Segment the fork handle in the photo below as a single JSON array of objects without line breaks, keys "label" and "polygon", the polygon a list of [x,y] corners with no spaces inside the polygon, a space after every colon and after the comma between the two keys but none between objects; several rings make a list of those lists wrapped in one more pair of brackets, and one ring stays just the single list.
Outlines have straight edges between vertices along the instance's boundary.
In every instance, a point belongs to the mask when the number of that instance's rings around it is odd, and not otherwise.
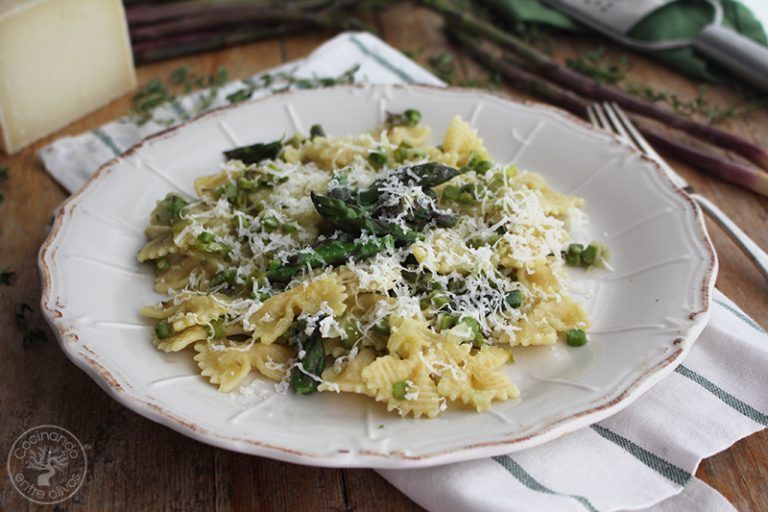
[{"label": "fork handle", "polygon": [[729,236],[750,259],[768,281],[768,254],[763,250],[740,228],[721,210],[707,198],[697,193],[690,194],[690,196],[699,204],[703,211],[709,215]]}]

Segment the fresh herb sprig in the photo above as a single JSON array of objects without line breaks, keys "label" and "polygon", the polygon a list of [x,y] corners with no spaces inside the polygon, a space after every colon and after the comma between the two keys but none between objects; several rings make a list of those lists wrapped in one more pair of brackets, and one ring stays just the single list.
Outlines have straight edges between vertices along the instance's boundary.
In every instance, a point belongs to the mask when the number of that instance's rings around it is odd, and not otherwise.
[{"label": "fresh herb sprig", "polygon": [[[153,78],[142,87],[133,97],[128,117],[137,124],[142,125],[152,121],[169,127],[178,121],[174,118],[157,118],[154,112],[160,107],[176,101],[179,94],[188,94],[195,91],[202,91],[192,111],[187,115],[196,115],[211,108],[219,96],[220,89],[229,81],[230,75],[227,69],[221,66],[210,76],[196,74],[187,66],[181,66],[170,73],[167,79]],[[236,103],[250,99],[255,91],[263,89],[270,89],[274,92],[280,92],[291,88],[306,89],[328,87],[333,85],[354,83],[359,66],[356,64],[337,76],[325,77],[318,76],[306,77],[297,77],[294,72],[265,73],[255,80],[245,81],[246,86],[226,96],[228,103]]]},{"label": "fresh herb sprig", "polygon": [[601,46],[590,51],[581,56],[567,59],[566,64],[568,67],[584,75],[592,78],[599,83],[615,84],[625,79],[627,73],[631,68],[631,64],[629,60],[624,54],[615,59],[607,56],[605,47]]},{"label": "fresh herb sprig", "polygon": [[15,306],[14,311],[14,316],[15,324],[18,330],[22,335],[22,345],[25,349],[42,342],[47,341],[47,336],[45,331],[40,327],[35,322],[30,316],[33,312],[32,308],[26,303],[20,303]]}]

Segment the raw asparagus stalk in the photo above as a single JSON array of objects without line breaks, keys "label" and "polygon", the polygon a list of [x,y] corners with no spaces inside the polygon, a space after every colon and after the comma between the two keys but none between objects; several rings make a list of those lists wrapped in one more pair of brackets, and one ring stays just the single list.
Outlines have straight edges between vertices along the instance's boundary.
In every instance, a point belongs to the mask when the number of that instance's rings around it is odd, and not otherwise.
[{"label": "raw asparagus stalk", "polygon": [[272,8],[266,8],[262,6],[242,6],[236,7],[222,6],[203,15],[168,19],[152,24],[135,26],[130,29],[132,41],[153,40],[173,35],[184,34],[221,27],[225,30],[233,30],[238,26],[246,25],[251,26],[255,24],[262,26],[268,26],[278,24],[308,24],[316,26],[346,30],[368,30],[367,26],[358,20],[331,12],[325,13],[304,12],[300,10]]},{"label": "raw asparagus stalk", "polygon": [[[768,174],[694,147],[669,137],[630,116],[638,128],[652,145],[696,167],[704,170],[722,179],[746,188],[764,196],[768,196]],[[486,51],[475,39],[461,31],[451,30],[450,35],[454,38],[479,62],[489,69],[498,72],[517,87],[572,112],[581,117],[585,117],[587,109],[591,102],[540,77],[523,69],[510,60],[503,60]]]},{"label": "raw asparagus stalk", "polygon": [[552,81],[594,100],[615,102],[625,109],[656,119],[666,125],[708,141],[715,145],[737,153],[768,171],[768,150],[744,138],[689,118],[679,116],[652,103],[643,100],[616,87],[599,83],[594,80],[558,63],[520,39],[465,11],[460,10],[444,0],[420,0],[427,6],[447,17],[449,21],[469,33],[489,40],[511,51],[526,61],[535,72],[546,77]]},{"label": "raw asparagus stalk", "polygon": [[247,29],[239,29],[213,30],[182,34],[165,38],[140,41],[134,41],[133,46],[134,59],[138,64],[179,57],[232,45],[245,43],[289,34],[307,28],[306,24],[282,24],[280,25]]}]

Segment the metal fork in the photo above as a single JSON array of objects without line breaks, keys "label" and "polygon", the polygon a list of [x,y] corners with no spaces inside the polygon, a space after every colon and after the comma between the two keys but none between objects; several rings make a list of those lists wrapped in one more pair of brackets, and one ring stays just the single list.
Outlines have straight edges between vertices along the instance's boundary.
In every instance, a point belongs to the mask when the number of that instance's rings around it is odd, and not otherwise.
[{"label": "metal fork", "polygon": [[705,213],[720,226],[750,259],[767,280],[768,278],[768,254],[763,250],[723,212],[713,203],[703,196],[695,192],[685,179],[670,167],[651,146],[621,108],[616,103],[595,103],[587,108],[589,119],[594,126],[605,129],[618,135],[627,145],[639,149],[643,154],[657,162],[675,184],[687,192],[698,204]]}]

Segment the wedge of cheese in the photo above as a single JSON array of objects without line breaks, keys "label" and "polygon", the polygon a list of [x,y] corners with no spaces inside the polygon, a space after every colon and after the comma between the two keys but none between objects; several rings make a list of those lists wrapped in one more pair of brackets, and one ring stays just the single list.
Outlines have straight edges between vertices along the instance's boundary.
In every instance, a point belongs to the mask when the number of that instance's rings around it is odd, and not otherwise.
[{"label": "wedge of cheese", "polygon": [[11,153],[57,130],[135,88],[136,80],[124,9],[120,0],[0,0],[0,147],[7,153]]}]

